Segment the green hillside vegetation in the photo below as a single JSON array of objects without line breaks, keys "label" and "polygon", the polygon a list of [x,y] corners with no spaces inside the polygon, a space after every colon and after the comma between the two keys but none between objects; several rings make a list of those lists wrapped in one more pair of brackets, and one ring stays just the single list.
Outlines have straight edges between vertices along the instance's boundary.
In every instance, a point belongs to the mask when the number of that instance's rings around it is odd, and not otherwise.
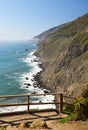
[{"label": "green hillside vegetation", "polygon": [[85,15],[73,21],[57,27],[56,29],[56,27],[39,35],[40,40],[39,44],[39,48],[37,52],[37,55],[39,55],[43,64],[44,70],[40,75],[40,79],[42,82],[47,88],[53,90],[51,91],[61,92],[74,97],[79,97],[79,96],[84,94],[84,92],[88,91],[88,14]]}]

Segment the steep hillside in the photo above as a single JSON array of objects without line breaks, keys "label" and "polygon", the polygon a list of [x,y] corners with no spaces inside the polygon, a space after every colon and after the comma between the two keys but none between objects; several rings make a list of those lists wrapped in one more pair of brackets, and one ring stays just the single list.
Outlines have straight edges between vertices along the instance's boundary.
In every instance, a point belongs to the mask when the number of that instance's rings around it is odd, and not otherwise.
[{"label": "steep hillside", "polygon": [[42,33],[42,35],[41,35],[39,47],[37,54],[41,57],[41,60],[43,64],[44,70],[40,75],[40,79],[47,88],[53,90],[51,91],[56,91],[65,93],[71,95],[75,97],[80,95],[88,90],[88,14],[87,14],[83,16],[69,23],[68,23],[63,26],[61,26],[53,31],[48,31],[48,33],[44,34],[44,38]]}]

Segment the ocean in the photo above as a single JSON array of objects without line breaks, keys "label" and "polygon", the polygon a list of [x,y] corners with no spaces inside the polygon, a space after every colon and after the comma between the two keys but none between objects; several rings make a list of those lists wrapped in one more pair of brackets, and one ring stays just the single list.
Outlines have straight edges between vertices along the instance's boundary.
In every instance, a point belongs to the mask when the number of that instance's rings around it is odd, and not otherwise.
[{"label": "ocean", "polygon": [[[0,96],[4,95],[8,95],[25,94],[40,93],[44,93],[44,88],[37,88],[39,87],[34,85],[35,83],[34,76],[39,72],[43,70],[39,67],[39,57],[36,57],[34,54],[37,48],[37,44],[31,41],[7,41],[9,42],[2,41],[4,42],[0,42]],[[50,95],[49,96],[45,96],[35,97],[31,98],[32,103],[33,102],[37,102],[41,101],[43,102],[50,101],[54,100],[54,96]],[[11,103],[24,102],[27,100],[24,98],[14,98],[12,99],[0,99],[0,104]],[[0,112],[5,112],[23,110],[27,108],[24,106],[19,107],[15,106],[17,107],[10,107],[0,108]],[[50,108],[52,107],[55,108],[55,105],[37,105],[33,106],[31,106],[30,105],[31,109],[42,109],[47,107]]]}]

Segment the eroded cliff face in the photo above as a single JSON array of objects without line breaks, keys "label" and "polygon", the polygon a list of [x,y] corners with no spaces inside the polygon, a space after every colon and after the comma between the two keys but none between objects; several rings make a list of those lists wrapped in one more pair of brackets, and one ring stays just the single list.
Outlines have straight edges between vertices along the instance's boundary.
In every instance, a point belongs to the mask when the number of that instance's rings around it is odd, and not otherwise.
[{"label": "eroded cliff face", "polygon": [[78,18],[78,19],[67,24],[63,26],[55,31],[51,33],[50,32],[44,37],[42,39],[39,45],[39,49],[38,49],[37,53],[40,57],[40,61],[41,60],[43,64],[44,70],[40,75],[40,78],[43,83],[47,88],[57,92],[62,92],[75,97],[79,96],[87,90],[88,90],[88,30],[88,14],[87,14],[82,17]]}]

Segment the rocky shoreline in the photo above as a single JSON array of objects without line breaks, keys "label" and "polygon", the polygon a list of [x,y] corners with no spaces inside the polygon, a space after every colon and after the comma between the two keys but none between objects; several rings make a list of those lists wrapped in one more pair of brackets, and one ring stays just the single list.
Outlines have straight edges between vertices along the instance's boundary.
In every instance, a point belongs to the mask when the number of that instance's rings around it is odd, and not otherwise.
[{"label": "rocky shoreline", "polygon": [[[58,90],[53,87],[48,85],[47,82],[48,81],[45,81],[43,76],[42,76],[45,71],[47,67],[47,64],[45,63],[44,62],[43,56],[41,55],[39,50],[38,50],[34,53],[35,56],[39,58],[39,62],[38,60],[39,64],[38,63],[39,67],[43,70],[39,72],[34,76],[35,83],[36,82],[38,87],[41,88],[42,88],[48,91],[52,92],[56,92]],[[40,44],[38,47],[38,49],[40,48]]]},{"label": "rocky shoreline", "polygon": [[[49,90],[45,83],[41,80],[41,74],[42,74],[44,70],[43,63],[39,63],[39,67],[43,70],[39,72],[34,76],[34,82],[35,80],[34,86],[38,86],[38,88],[44,89],[44,93],[47,93],[51,91],[52,90]],[[36,53],[35,54],[37,57]],[[38,57],[39,57],[39,56],[38,55]],[[40,61],[39,60],[39,62],[40,62]]]},{"label": "rocky shoreline", "polygon": [[[38,56],[39,62],[38,60],[39,64],[38,63],[39,67],[43,70],[39,72],[34,76],[35,83],[36,82],[37,82],[37,86],[40,88],[42,88],[50,91],[51,92],[57,92],[57,88],[56,90],[53,86],[47,84],[47,80],[45,76],[44,73],[47,68],[48,64],[47,66],[46,60],[45,60],[43,55],[41,55],[41,48],[40,50],[42,42],[41,39],[39,41],[38,48],[35,52],[34,54],[37,58]],[[45,77],[45,79],[43,78]],[[46,81],[44,80],[46,79]],[[59,93],[59,90],[58,91]]]}]

